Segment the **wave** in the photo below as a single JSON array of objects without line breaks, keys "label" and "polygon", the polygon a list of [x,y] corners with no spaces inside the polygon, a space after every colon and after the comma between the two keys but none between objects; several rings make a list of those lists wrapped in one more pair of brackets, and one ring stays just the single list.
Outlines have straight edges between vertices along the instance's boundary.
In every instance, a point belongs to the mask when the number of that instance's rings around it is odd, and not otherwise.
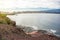
[{"label": "wave", "polygon": [[29,33],[35,31],[43,32],[45,34],[51,35],[55,35],[59,37],[60,37],[60,35],[56,34],[54,34],[58,31],[51,29],[38,29],[38,27],[36,26],[24,25],[20,25],[19,27],[23,29],[25,32]]}]

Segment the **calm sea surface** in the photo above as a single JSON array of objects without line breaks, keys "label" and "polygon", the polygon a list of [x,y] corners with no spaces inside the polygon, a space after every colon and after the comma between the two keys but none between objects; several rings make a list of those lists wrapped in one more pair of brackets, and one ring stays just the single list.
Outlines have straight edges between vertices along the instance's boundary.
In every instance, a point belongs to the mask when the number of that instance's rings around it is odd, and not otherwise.
[{"label": "calm sea surface", "polygon": [[22,14],[10,15],[7,16],[12,20],[16,21],[16,25],[21,25],[33,27],[35,30],[39,30],[44,29],[53,31],[55,34],[60,35],[60,14],[54,14],[50,13],[52,14],[48,13],[47,14],[43,13],[31,13],[33,14],[29,13],[23,14],[25,13]]}]

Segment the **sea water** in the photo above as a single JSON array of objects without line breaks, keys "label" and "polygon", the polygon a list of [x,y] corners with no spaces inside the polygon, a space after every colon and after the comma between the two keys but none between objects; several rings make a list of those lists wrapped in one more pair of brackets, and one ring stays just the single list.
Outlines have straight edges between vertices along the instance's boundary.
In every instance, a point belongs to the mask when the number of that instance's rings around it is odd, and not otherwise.
[{"label": "sea water", "polygon": [[[60,35],[60,14],[48,13],[21,13],[23,14],[10,15],[7,16],[10,18],[10,19],[15,21],[16,23],[16,25],[21,25],[27,27],[31,27],[36,30],[47,30],[54,33],[54,34],[59,35]],[[26,30],[28,30],[27,28]],[[30,30],[31,30],[31,29],[30,28]]]}]

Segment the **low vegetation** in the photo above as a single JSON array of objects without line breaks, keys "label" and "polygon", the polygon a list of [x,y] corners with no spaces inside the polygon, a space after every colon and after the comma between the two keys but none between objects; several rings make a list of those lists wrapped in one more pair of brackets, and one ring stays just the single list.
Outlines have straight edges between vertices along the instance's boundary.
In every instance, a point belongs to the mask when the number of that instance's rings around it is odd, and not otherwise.
[{"label": "low vegetation", "polygon": [[13,25],[11,24],[15,25],[15,22],[11,20],[7,17],[7,15],[2,13],[2,15],[0,12],[0,24],[4,24]]}]

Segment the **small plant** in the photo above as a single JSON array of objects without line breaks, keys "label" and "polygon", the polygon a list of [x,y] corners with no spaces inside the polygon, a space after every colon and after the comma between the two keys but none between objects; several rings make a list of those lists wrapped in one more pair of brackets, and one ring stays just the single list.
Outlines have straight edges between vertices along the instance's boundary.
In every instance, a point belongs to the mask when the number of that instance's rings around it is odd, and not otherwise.
[{"label": "small plant", "polygon": [[0,24],[10,24],[11,20],[8,18],[6,14],[1,14],[0,12]]},{"label": "small plant", "polygon": [[6,24],[15,26],[16,23],[8,18],[7,15],[7,14],[0,13],[0,24]]}]

